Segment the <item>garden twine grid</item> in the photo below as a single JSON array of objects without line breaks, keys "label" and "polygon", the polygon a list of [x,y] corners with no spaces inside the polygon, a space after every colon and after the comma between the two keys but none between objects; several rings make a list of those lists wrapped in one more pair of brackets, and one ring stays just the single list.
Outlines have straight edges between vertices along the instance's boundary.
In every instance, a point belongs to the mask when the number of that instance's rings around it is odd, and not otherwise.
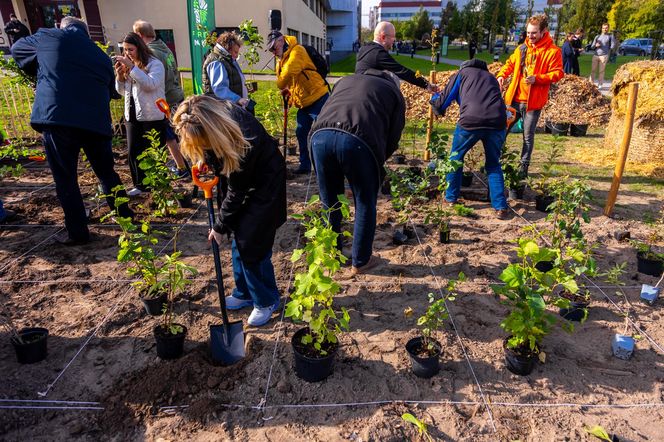
[{"label": "garden twine grid", "polygon": [[[485,405],[495,433],[496,429],[489,404],[493,406],[518,408],[522,407],[535,408],[551,408],[558,407],[598,409],[621,408],[659,408],[664,407],[662,403],[604,404],[550,403],[487,402],[482,392],[481,387],[472,368],[461,339],[453,322],[451,313],[450,321],[459,341],[472,373],[478,385],[482,398],[482,402],[472,401],[415,401],[403,400],[316,404],[296,404],[266,405],[270,380],[268,379],[266,394],[259,404],[254,406],[235,404],[218,404],[226,408],[262,410],[273,409],[329,408],[334,407],[369,406],[397,404],[452,405]],[[68,401],[22,400],[0,399],[0,409],[15,409],[88,410],[104,410],[98,402]],[[59,375],[48,387],[46,394],[61,376],[107,319],[105,318]],[[188,408],[188,404],[180,406],[163,407],[159,410],[167,413]],[[618,310],[623,311],[600,288],[608,288],[616,286],[599,286],[590,281]],[[273,359],[268,378],[271,377],[278,344],[280,339],[279,334],[273,354]],[[179,227],[178,232],[187,224],[200,208],[200,204],[197,209],[187,221]],[[284,310],[282,310],[279,323],[280,327],[277,332],[281,333],[283,321]],[[642,333],[661,351],[661,347],[645,333]],[[434,279],[438,281],[433,268],[429,265]],[[527,223],[534,224],[515,212],[522,219]],[[310,175],[307,190],[308,196],[311,180]],[[14,282],[18,281],[0,281],[0,284]],[[430,257],[424,253],[428,263]],[[24,253],[19,259],[35,248]],[[418,244],[422,246],[418,235]],[[290,274],[292,275],[294,268],[292,266]],[[45,281],[33,281],[38,284]],[[164,248],[174,239],[172,238]],[[480,182],[486,185],[479,177]],[[123,296],[118,304],[125,298]]]}]

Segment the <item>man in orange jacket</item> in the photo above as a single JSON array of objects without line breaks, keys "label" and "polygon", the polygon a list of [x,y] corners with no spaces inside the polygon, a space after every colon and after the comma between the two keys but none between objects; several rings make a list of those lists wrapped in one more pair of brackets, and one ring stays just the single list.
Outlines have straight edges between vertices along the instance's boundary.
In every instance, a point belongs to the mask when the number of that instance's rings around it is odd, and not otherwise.
[{"label": "man in orange jacket", "polygon": [[564,75],[561,49],[555,45],[548,32],[548,22],[545,15],[537,15],[529,19],[526,31],[527,37],[525,43],[517,48],[496,76],[502,89],[505,79],[513,74],[512,79],[505,93],[505,104],[513,107],[518,111],[512,125],[523,119],[523,142],[520,171],[526,178],[534,143],[535,132],[541,109],[547,104],[550,85],[562,79]]}]

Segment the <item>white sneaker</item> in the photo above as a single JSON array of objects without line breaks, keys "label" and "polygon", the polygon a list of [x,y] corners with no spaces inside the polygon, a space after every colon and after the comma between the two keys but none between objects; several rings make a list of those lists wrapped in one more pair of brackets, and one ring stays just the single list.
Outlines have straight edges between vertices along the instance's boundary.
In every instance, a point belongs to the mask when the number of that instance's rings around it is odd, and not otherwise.
[{"label": "white sneaker", "polygon": [[133,188],[127,192],[127,195],[130,196],[137,196],[142,194],[143,192],[143,191],[137,188]]},{"label": "white sneaker", "polygon": [[243,299],[231,295],[225,297],[226,303],[226,308],[229,310],[239,310],[253,305],[253,301],[251,299],[247,300]]},{"label": "white sneaker", "polygon": [[255,307],[249,317],[247,323],[252,326],[261,326],[266,324],[271,318],[273,312],[278,308],[280,303],[278,302],[271,306],[263,308]]}]

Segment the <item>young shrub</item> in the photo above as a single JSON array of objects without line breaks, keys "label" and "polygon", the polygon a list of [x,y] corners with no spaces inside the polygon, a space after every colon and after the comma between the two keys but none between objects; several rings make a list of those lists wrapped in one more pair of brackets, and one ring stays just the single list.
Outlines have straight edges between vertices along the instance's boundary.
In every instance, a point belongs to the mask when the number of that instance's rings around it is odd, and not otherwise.
[{"label": "young shrub", "polygon": [[142,153],[138,156],[139,167],[146,173],[142,183],[151,189],[151,200],[154,205],[153,216],[161,217],[177,213],[177,195],[172,186],[172,182],[175,178],[173,174],[166,165],[169,159],[169,153],[165,146],[159,146],[159,133],[153,129],[144,136],[149,140],[151,145]]},{"label": "young shrub", "polygon": [[[303,214],[294,215],[294,218],[300,220],[304,229],[306,242],[304,248],[294,250],[291,260],[294,263],[303,262],[306,266],[305,270],[295,275],[294,289],[286,306],[285,315],[297,322],[304,322],[309,329],[302,339],[302,344],[313,349],[317,355],[324,356],[339,343],[337,335],[343,331],[348,330],[350,317],[346,309],[342,307],[340,315],[334,308],[334,297],[340,292],[340,286],[334,279],[334,275],[340,270],[341,264],[347,261],[337,246],[338,234],[333,230],[329,220],[330,213],[335,210],[339,210],[345,220],[349,217],[349,200],[343,195],[338,196],[339,202],[338,206],[326,209],[322,208],[318,195],[314,195],[309,201]],[[341,235],[349,237],[349,233],[344,231]]]},{"label": "young shrub", "polygon": [[190,285],[191,281],[188,277],[197,275],[197,269],[189,265],[180,260],[181,252],[176,250],[175,241],[174,243],[174,252],[170,255],[164,255],[163,264],[161,268],[161,273],[160,284],[167,293],[167,302],[164,306],[163,310],[162,329],[173,335],[180,334],[183,330],[181,326],[174,323],[173,303],[177,296],[182,293],[186,286]]},{"label": "young shrub", "polygon": [[435,332],[443,329],[445,322],[449,316],[446,304],[446,301],[454,301],[457,295],[456,290],[456,286],[458,282],[462,282],[466,280],[465,274],[461,271],[456,279],[450,279],[446,285],[444,297],[436,299],[436,296],[432,293],[428,294],[429,305],[424,315],[418,318],[417,324],[421,329],[424,350],[432,354],[436,349],[433,336]]}]

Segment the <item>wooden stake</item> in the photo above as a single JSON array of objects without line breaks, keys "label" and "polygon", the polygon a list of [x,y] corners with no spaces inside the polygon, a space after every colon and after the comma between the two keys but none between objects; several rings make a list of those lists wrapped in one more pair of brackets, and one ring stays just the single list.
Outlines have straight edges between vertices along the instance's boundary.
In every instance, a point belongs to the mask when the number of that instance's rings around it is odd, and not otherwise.
[{"label": "wooden stake", "polygon": [[[424,151],[423,158],[426,162],[430,160],[431,154],[428,148],[431,141],[432,134],[433,120],[434,116],[432,107],[430,104],[428,112],[428,117],[426,139],[425,149]],[[436,71],[430,71],[430,83],[435,85],[436,81]]]},{"label": "wooden stake", "polygon": [[633,129],[634,118],[639,86],[639,82],[633,82],[629,84],[628,98],[625,119],[625,127],[618,157],[615,168],[611,187],[607,199],[606,205],[604,211],[605,216],[610,217],[612,214],[624,170],[632,133]]}]

